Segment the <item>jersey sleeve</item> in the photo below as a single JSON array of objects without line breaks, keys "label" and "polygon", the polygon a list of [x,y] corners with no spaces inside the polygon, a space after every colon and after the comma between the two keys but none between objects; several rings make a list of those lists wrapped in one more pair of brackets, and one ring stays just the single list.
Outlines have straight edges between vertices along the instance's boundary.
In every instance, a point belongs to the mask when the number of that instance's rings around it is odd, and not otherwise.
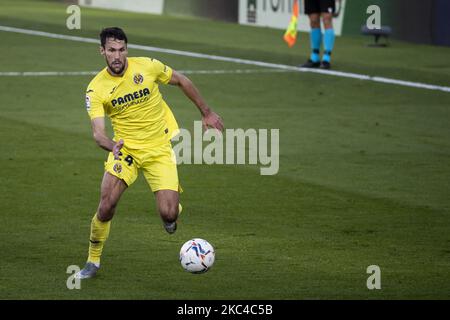
[{"label": "jersey sleeve", "polygon": [[100,117],[104,117],[104,112],[103,103],[98,92],[95,91],[95,89],[88,87],[87,91],[86,92],[85,105],[86,103],[86,109],[91,119],[97,118]]},{"label": "jersey sleeve", "polygon": [[170,67],[155,59],[153,59],[153,70],[156,74],[156,80],[158,83],[167,84],[171,79],[173,71]]}]

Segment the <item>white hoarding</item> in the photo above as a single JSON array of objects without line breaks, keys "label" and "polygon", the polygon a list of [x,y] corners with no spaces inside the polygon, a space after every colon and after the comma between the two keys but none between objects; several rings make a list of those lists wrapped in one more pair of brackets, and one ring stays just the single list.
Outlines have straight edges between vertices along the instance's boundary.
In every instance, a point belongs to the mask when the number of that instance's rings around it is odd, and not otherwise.
[{"label": "white hoarding", "polygon": [[164,0],[79,0],[79,5],[92,7],[99,8],[119,10],[136,12],[158,14],[162,14],[164,6]]},{"label": "white hoarding", "polygon": [[[239,0],[239,23],[241,24],[276,28],[286,30],[291,17],[294,0]],[[300,11],[298,23],[298,31],[309,31],[310,29],[308,16],[304,12],[304,0],[299,0],[300,7]],[[336,35],[341,35],[342,31],[346,0],[340,0],[340,15],[333,19],[334,28]]]}]

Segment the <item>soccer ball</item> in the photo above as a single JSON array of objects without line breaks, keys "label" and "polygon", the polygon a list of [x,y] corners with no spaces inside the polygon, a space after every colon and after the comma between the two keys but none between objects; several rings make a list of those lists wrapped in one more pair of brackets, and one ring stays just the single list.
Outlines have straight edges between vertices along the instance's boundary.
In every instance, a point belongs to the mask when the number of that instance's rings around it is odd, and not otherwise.
[{"label": "soccer ball", "polygon": [[215,252],[213,247],[210,243],[203,239],[196,238],[185,242],[181,248],[179,257],[181,265],[188,272],[197,274],[206,272],[211,268],[215,260]]}]

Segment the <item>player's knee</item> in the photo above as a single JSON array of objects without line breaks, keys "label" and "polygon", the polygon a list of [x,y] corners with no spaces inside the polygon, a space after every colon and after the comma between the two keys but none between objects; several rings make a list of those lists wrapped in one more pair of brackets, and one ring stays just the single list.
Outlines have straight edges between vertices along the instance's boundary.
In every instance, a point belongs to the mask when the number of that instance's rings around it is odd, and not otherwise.
[{"label": "player's knee", "polygon": [[327,14],[323,16],[322,19],[324,26],[325,29],[329,29],[333,28],[332,21],[332,16],[331,14]]},{"label": "player's knee", "polygon": [[311,29],[312,28],[320,28],[320,16],[317,14],[312,14],[309,16],[310,22]]},{"label": "player's knee", "polygon": [[111,220],[114,214],[115,209],[116,205],[112,202],[107,199],[102,199],[99,206],[98,211],[98,217],[100,221],[105,222]]},{"label": "player's knee", "polygon": [[178,204],[169,204],[167,205],[159,208],[160,214],[162,218],[165,222],[173,222],[177,220],[178,214]]}]

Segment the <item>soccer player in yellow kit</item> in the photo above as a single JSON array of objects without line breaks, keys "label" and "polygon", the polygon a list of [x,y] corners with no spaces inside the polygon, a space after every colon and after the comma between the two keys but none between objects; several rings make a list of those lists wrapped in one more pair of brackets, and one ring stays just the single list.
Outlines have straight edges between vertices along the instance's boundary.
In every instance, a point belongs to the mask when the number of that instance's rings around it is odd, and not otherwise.
[{"label": "soccer player in yellow kit", "polygon": [[[122,194],[137,178],[138,170],[141,169],[156,198],[157,206],[165,228],[168,233],[176,232],[177,219],[181,209],[179,202],[179,193],[181,189],[179,184],[175,157],[170,140],[178,131],[178,125],[170,109],[163,99],[158,87],[159,84],[169,84],[178,86],[184,93],[198,108],[201,113],[204,127],[211,127],[223,131],[222,119],[208,106],[193,83],[188,78],[155,59],[143,57],[135,58],[127,58],[127,37],[121,28],[104,28],[100,35],[101,44],[100,51],[105,58],[107,66],[95,76],[88,86],[86,94],[86,107],[91,120],[93,136],[98,145],[109,152],[101,185],[101,196],[98,208],[91,222],[89,253],[86,265],[75,277],[82,279],[94,277],[99,269],[103,246],[109,234],[110,225],[118,202]],[[114,138],[110,139],[105,132],[105,114],[110,118],[114,132]]]}]

